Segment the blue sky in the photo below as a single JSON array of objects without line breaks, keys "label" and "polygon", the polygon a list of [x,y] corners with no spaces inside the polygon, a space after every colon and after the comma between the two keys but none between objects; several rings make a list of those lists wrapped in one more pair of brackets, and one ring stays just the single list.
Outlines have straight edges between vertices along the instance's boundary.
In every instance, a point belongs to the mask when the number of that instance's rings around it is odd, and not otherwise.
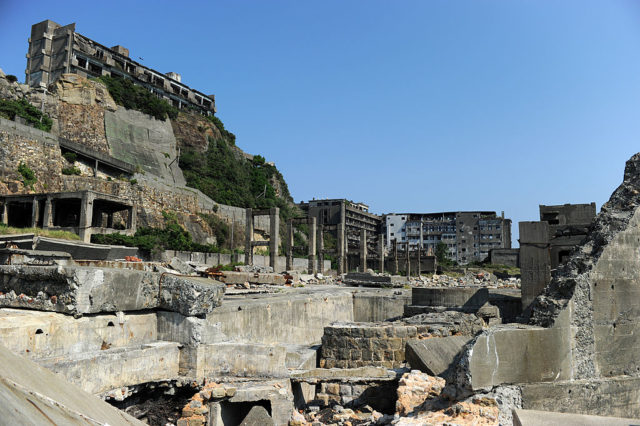
[{"label": "blue sky", "polygon": [[237,144],[249,153],[260,153],[280,168],[296,201],[329,197],[343,197],[368,203],[374,213],[464,210],[502,210],[514,221],[513,234],[517,239],[517,221],[538,220],[538,204],[597,202],[598,209],[621,181],[625,161],[640,149],[640,1],[348,1],[155,1],[61,2],[0,0],[0,68],[23,81],[30,25],[48,18],[64,25],[76,21],[76,31],[106,45],[122,44],[130,49],[131,57],[156,70],[181,72],[185,84],[216,96],[219,117],[237,136]]}]

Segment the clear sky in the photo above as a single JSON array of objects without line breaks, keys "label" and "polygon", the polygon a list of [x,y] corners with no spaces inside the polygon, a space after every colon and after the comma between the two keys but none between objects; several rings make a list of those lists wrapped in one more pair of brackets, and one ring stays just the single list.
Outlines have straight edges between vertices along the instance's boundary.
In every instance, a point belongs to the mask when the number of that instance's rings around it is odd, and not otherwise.
[{"label": "clear sky", "polygon": [[597,202],[598,209],[621,181],[625,161],[640,149],[640,1],[525,1],[378,1],[374,0],[270,1],[78,1],[0,0],[0,68],[23,81],[30,25],[49,18],[63,25],[76,22],[76,31],[108,46],[120,44],[130,49],[131,57],[158,71],[182,73],[183,82],[203,92],[215,94],[219,117],[237,136],[237,144],[247,152],[263,155],[281,169],[296,202],[316,198],[347,198],[369,204],[373,213],[466,210],[501,210],[514,221],[513,236],[517,239],[517,221],[538,220],[538,204]]}]

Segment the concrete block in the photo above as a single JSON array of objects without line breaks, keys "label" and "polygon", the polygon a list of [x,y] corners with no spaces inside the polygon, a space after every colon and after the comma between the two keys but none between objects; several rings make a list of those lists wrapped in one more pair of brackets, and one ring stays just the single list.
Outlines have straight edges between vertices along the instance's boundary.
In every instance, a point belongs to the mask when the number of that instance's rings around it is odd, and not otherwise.
[{"label": "concrete block", "polygon": [[240,426],[275,426],[274,420],[271,417],[265,408],[258,405],[254,405],[251,409],[247,415],[240,424]]},{"label": "concrete block", "polygon": [[354,321],[361,322],[373,322],[382,321],[403,316],[405,306],[410,304],[411,299],[410,290],[406,289],[382,289],[378,290],[363,290],[355,292],[353,298]]},{"label": "concrete block", "polygon": [[448,373],[453,364],[456,357],[467,343],[473,339],[468,336],[447,336],[449,337],[434,338],[422,340],[409,340],[406,345],[405,356],[412,369],[416,369],[434,376],[445,377]]},{"label": "concrete block", "polygon": [[516,409],[513,412],[513,422],[514,426],[539,426],[552,425],[575,426],[628,426],[640,424],[640,419],[635,419],[615,417],[594,416],[581,414],[549,412],[544,411]]},{"label": "concrete block", "polygon": [[189,357],[188,361],[181,360],[181,369],[183,374],[200,378],[215,376],[232,376],[249,377],[253,376],[272,377],[284,377],[288,375],[288,371],[286,367],[286,352],[285,347],[256,344],[244,344],[228,342],[192,347],[186,347],[182,349],[183,355]]},{"label": "concrete block", "polygon": [[195,346],[202,344],[209,344],[228,341],[228,337],[221,332],[219,323],[213,323],[209,322],[204,319],[191,316],[186,316],[175,312],[160,311],[156,312],[157,324],[158,339],[161,340],[178,342],[186,345]]},{"label": "concrete block", "polygon": [[154,342],[138,346],[117,348],[38,360],[39,364],[55,372],[87,392],[95,394],[108,391],[116,388],[150,382],[177,379],[179,369],[179,356],[178,343],[170,342]]},{"label": "concrete block", "polygon": [[184,277],[167,274],[160,277],[159,289],[160,298],[158,308],[180,313],[187,316],[196,315],[205,315],[221,304],[226,287],[225,285],[219,282],[208,278],[188,277]]}]

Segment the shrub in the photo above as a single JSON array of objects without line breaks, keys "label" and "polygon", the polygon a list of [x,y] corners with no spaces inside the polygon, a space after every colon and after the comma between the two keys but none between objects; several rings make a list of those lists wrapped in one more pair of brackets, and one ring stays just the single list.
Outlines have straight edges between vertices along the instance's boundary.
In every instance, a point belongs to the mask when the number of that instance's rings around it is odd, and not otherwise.
[{"label": "shrub", "polygon": [[24,99],[18,100],[14,100],[0,99],[0,115],[14,121],[16,116],[23,118],[30,125],[41,130],[49,132],[51,130],[52,122],[48,115],[44,114],[37,108]]},{"label": "shrub", "polygon": [[178,113],[178,109],[169,104],[167,101],[158,98],[145,88],[139,85],[134,84],[131,80],[117,77],[107,76],[102,76],[97,79],[104,83],[116,103],[123,106],[127,109],[132,109],[140,111],[153,117],[160,120],[166,120],[168,117],[173,119],[177,118]]},{"label": "shrub", "polygon": [[18,81],[18,78],[14,75],[6,75],[6,79],[11,83],[14,83]]},{"label": "shrub", "polygon": [[73,152],[66,152],[62,155],[68,162],[73,164],[77,159],[77,154]]},{"label": "shrub", "polygon": [[70,166],[72,167],[67,167],[62,169],[62,174],[65,175],[81,175],[81,170],[78,168],[74,166]]},{"label": "shrub", "polygon": [[21,162],[18,167],[18,171],[21,175],[23,179],[23,183],[25,187],[29,187],[32,189],[37,180],[36,176],[34,171],[29,168],[26,164]]}]

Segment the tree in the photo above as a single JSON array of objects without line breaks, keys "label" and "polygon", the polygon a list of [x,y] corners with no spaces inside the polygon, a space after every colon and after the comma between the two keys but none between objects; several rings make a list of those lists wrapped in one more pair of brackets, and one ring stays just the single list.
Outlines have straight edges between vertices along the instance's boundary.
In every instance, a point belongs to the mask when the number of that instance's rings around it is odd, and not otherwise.
[{"label": "tree", "polygon": [[449,265],[452,263],[449,254],[448,246],[444,243],[443,242],[439,242],[436,247],[435,253],[438,263],[442,264],[443,265]]}]

